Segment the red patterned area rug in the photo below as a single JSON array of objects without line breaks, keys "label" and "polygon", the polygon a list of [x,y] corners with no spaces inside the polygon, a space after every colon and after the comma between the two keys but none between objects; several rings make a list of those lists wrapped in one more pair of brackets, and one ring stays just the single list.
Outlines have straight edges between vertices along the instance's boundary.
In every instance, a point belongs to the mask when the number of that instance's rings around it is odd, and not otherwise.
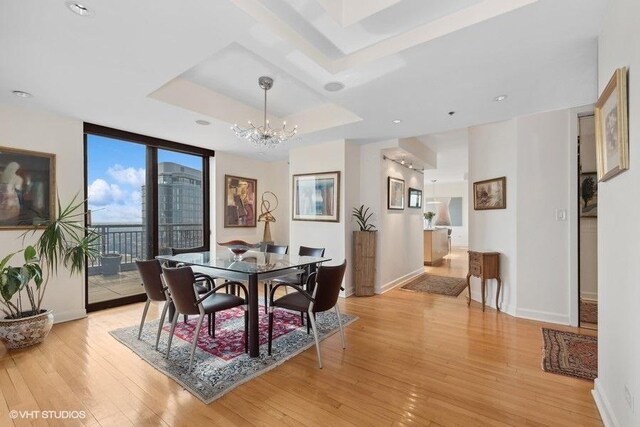
[{"label": "red patterned area rug", "polygon": [[580,300],[580,321],[586,323],[597,324],[598,317],[597,308],[597,301],[585,300]]},{"label": "red patterned area rug", "polygon": [[542,332],[544,341],[544,350],[542,367],[544,371],[585,379],[592,380],[597,377],[597,337],[556,330],[552,329],[542,328]]},{"label": "red patterned area rug", "polygon": [[[138,337],[138,325],[118,329],[110,332],[113,337],[129,348],[156,369],[173,379],[205,403],[210,403],[241,384],[266,372],[314,345],[313,334],[307,334],[306,326],[301,326],[299,314],[281,310],[275,312],[273,351],[271,356],[267,354],[267,316],[264,312],[264,307],[260,307],[259,327],[260,331],[260,357],[250,358],[244,351],[244,312],[238,308],[223,311],[216,314],[216,338],[208,336],[207,319],[203,324],[200,333],[192,371],[188,371],[191,344],[197,320],[197,316],[191,316],[186,324],[181,321],[177,324],[169,358],[165,357],[167,346],[169,324],[164,324],[159,345],[159,351],[154,350],[158,320],[146,321],[140,341]],[[319,340],[323,340],[339,330],[336,313],[332,310],[324,313],[318,313],[316,324],[318,328]],[[342,317],[344,327],[356,320],[355,316],[343,312]]]},{"label": "red patterned area rug", "polygon": [[402,286],[401,289],[417,292],[423,292],[444,295],[453,297],[457,297],[466,287],[466,279],[431,275],[425,273],[413,279],[408,283]]}]

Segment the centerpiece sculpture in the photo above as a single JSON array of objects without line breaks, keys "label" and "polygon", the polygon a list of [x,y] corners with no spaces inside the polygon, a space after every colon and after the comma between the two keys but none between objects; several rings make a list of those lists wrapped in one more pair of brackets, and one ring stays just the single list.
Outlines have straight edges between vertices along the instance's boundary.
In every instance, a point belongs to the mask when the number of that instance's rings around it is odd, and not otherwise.
[{"label": "centerpiece sculpture", "polygon": [[[274,193],[269,191],[265,191],[261,197],[261,213],[258,218],[258,222],[265,222],[263,237],[263,244],[269,243],[273,243],[270,230],[270,222],[276,222],[273,212],[278,206],[278,198]],[[267,199],[270,194],[272,200]],[[273,202],[274,206],[271,208]]]}]

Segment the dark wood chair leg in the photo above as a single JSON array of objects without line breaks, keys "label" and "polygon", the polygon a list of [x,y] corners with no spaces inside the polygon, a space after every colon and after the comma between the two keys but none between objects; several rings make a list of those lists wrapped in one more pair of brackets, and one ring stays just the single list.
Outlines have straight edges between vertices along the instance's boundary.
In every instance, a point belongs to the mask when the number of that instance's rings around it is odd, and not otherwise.
[{"label": "dark wood chair leg", "polygon": [[210,314],[211,318],[210,325],[211,323],[211,335],[214,339],[215,337],[215,312],[214,312]]},{"label": "dark wood chair leg", "polygon": [[244,319],[245,317],[245,330],[244,334],[245,348],[245,353],[248,353],[248,321],[249,319],[248,310],[245,310]]},{"label": "dark wood chair leg", "polygon": [[267,284],[268,283],[264,282],[264,306],[265,314],[268,313],[268,305],[267,288]]},{"label": "dark wood chair leg", "polygon": [[268,329],[268,354],[271,355],[272,349],[272,339],[273,323],[274,315],[272,311],[270,314],[269,312]]}]

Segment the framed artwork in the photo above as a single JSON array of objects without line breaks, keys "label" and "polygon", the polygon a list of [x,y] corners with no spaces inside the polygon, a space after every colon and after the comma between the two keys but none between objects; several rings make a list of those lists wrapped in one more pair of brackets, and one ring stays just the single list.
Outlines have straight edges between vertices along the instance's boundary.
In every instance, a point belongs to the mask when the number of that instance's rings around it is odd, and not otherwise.
[{"label": "framed artwork", "polygon": [[580,178],[579,194],[580,200],[580,217],[597,217],[597,188],[598,182],[596,173],[581,173]]},{"label": "framed artwork", "polygon": [[310,221],[339,222],[340,184],[340,171],[304,174],[293,175],[293,203],[292,220],[301,221]]},{"label": "framed artwork", "polygon": [[627,69],[624,67],[616,70],[600,97],[595,105],[596,137],[596,148],[598,172],[599,181],[606,181],[624,170],[628,169],[628,156],[627,85]]},{"label": "framed artwork", "polygon": [[235,227],[256,227],[256,220],[257,208],[256,203],[257,183],[256,179],[225,175],[225,207],[224,228]]},{"label": "framed artwork", "polygon": [[0,147],[0,229],[13,229],[30,228],[35,224],[48,220],[53,219],[56,204],[55,189],[55,154]]},{"label": "framed artwork", "polygon": [[408,207],[411,208],[422,208],[422,191],[418,189],[413,188],[409,188],[408,193]]},{"label": "framed artwork", "polygon": [[396,178],[388,177],[388,209],[393,210],[404,210],[404,204],[405,184],[404,180]]},{"label": "framed artwork", "polygon": [[506,177],[501,177],[482,181],[474,182],[473,186],[474,200],[474,210],[481,210],[502,209],[506,209]]}]

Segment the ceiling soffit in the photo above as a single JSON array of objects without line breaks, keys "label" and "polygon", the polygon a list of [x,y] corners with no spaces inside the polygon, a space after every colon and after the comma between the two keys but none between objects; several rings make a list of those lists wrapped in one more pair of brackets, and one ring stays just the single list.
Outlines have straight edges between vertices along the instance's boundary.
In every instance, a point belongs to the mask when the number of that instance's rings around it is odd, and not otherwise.
[{"label": "ceiling soffit", "polygon": [[[293,6],[306,4],[311,7],[316,6],[328,15],[335,15],[326,11],[331,6],[338,7],[329,0],[322,2],[322,8],[317,5],[320,0],[302,0],[294,1],[292,6],[271,0],[260,2],[249,0],[230,0],[239,8],[265,26],[278,36],[286,40],[296,48],[330,73],[335,74],[402,51],[537,2],[538,0],[461,0],[454,2],[448,2],[450,9],[441,9],[425,16],[427,21],[419,24],[415,21],[404,22],[401,33],[396,29],[386,30],[393,36],[377,35],[370,31],[368,37],[363,37],[349,49],[346,42],[342,48],[348,52],[344,54],[337,44],[349,38],[344,34],[351,34],[352,40],[356,31],[350,27],[351,33],[333,34],[329,24],[325,20],[323,25],[316,23],[315,27],[308,21],[313,19],[313,14],[302,9],[296,10]],[[379,21],[378,28],[382,22],[399,22],[393,18],[394,10],[403,7],[404,2],[378,1],[374,4],[385,6],[377,13],[366,18],[363,22],[377,18]],[[418,5],[432,2],[422,0]],[[442,5],[443,2],[432,3]],[[353,46],[359,47],[354,50]]]}]

